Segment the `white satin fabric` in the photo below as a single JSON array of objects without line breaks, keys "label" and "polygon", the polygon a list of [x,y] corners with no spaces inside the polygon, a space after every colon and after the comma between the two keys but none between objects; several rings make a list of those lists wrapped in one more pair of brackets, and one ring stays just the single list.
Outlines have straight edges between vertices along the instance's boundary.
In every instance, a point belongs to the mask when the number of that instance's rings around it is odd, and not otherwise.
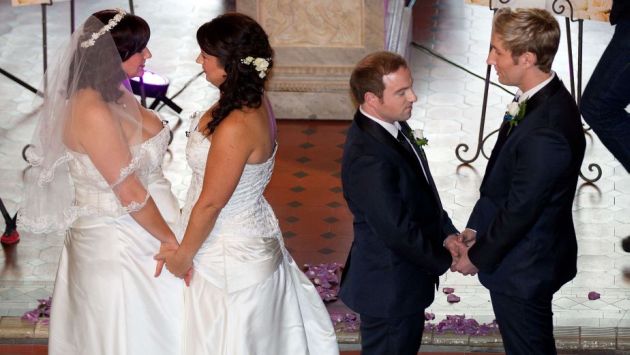
[{"label": "white satin fabric", "polygon": [[[194,274],[190,287],[185,289],[184,312],[184,336],[181,354],[190,355],[335,355],[339,352],[333,327],[328,313],[315,288],[294,262],[284,246],[278,223],[272,209],[262,194],[271,177],[276,151],[265,163],[246,165],[240,180],[230,200],[222,210],[212,231],[194,258]],[[186,151],[187,159],[193,174],[182,216],[182,231],[187,223],[192,209],[200,194],[210,142],[196,128],[200,115],[195,113],[192,122],[190,135]]]},{"label": "white satin fabric", "polygon": [[[160,242],[147,232],[128,214],[124,213],[116,197],[86,155],[73,152],[73,159],[70,163],[70,172],[75,188],[76,203],[80,206],[90,206],[98,209],[98,213],[77,218],[66,235],[54,288],[49,338],[49,355],[89,354],[94,355],[178,354],[181,347],[181,339],[183,308],[183,282],[165,270],[159,278],[153,278],[156,264],[153,257],[160,247]],[[148,191],[165,219],[172,228],[176,227],[179,216],[179,207],[168,180],[163,177],[161,165],[168,143],[169,131],[167,127],[142,145],[143,155],[138,172],[147,184]]]}]

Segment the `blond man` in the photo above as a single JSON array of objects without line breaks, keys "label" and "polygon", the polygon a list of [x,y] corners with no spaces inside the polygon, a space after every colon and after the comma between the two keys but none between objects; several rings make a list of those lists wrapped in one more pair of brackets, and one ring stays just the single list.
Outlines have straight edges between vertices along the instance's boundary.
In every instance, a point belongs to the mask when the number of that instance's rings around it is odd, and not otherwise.
[{"label": "blond man", "polygon": [[576,275],[577,245],[572,216],[572,205],[585,146],[579,112],[573,99],[551,68],[558,47],[560,34],[559,25],[553,16],[545,10],[502,8],[496,12],[493,23],[490,52],[486,63],[495,67],[500,83],[518,88],[513,104],[508,108],[480,188],[480,196],[469,219],[465,234],[476,230],[476,239],[468,237],[472,246],[464,251],[453,268],[465,274],[478,274],[482,284],[489,289],[494,310],[507,354],[556,354],[552,318],[552,297],[557,290]]}]

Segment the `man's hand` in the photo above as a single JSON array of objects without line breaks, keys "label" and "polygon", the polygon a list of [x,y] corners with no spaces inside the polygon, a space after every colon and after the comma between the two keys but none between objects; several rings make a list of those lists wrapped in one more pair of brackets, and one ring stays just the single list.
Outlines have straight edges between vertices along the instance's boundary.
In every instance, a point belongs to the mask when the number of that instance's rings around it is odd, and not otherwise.
[{"label": "man's hand", "polygon": [[460,239],[467,247],[471,247],[476,241],[476,239],[477,231],[469,228],[466,228],[460,235]]},{"label": "man's hand", "polygon": [[443,245],[450,253],[452,258],[451,271],[454,271],[453,267],[459,259],[461,254],[466,247],[466,245],[462,242],[459,234],[451,234],[444,239]]},{"label": "man's hand", "polygon": [[471,262],[468,256],[468,252],[469,248],[465,248],[461,254],[459,259],[452,268],[464,275],[470,275],[474,276],[479,271],[477,267]]}]

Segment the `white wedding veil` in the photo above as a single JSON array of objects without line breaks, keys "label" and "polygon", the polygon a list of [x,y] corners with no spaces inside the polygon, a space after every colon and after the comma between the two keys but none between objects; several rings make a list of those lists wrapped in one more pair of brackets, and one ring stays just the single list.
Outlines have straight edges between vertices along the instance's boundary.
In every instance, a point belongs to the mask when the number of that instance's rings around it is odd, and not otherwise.
[{"label": "white wedding veil", "polygon": [[[25,155],[31,165],[25,175],[23,200],[18,214],[19,228],[37,233],[44,233],[65,230],[80,216],[135,212],[143,207],[149,196],[122,203],[115,198],[117,189],[132,180],[142,182],[142,149],[138,149],[144,140],[141,114],[138,102],[130,91],[127,76],[123,70],[121,56],[110,31],[127,18],[123,10],[111,10],[111,18],[105,22],[92,15],[76,30],[54,66],[48,73],[48,83],[31,144]],[[100,201],[109,195],[114,197],[117,211],[105,209]],[[83,194],[92,197],[77,201],[77,192],[80,187]],[[80,142],[96,143],[87,145]]]}]

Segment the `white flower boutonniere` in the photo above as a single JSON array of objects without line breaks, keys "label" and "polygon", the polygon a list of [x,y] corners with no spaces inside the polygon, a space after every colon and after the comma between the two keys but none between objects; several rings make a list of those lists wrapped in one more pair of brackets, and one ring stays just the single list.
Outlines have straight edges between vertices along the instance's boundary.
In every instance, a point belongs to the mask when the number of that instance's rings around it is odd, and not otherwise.
[{"label": "white flower boutonniere", "polygon": [[428,139],[424,137],[423,130],[424,129],[414,129],[412,132],[414,139],[416,145],[421,148],[424,146],[428,145]]},{"label": "white flower boutonniere", "polygon": [[522,101],[524,102],[519,103],[515,102],[511,102],[508,106],[503,120],[508,122],[510,126],[508,133],[513,127],[517,126],[519,122],[523,119],[526,111],[527,100]]}]

